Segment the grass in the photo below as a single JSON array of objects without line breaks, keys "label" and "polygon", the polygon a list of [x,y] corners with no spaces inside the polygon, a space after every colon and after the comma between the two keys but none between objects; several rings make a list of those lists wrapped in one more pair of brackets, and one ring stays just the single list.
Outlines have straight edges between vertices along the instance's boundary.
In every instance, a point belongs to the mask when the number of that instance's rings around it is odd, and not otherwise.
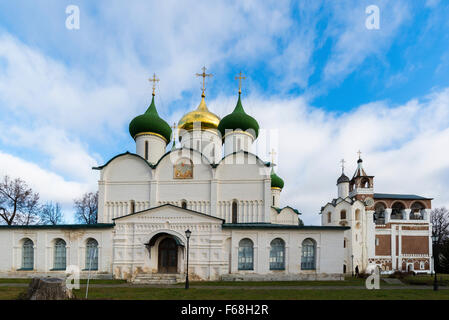
[{"label": "grass", "polygon": [[[417,275],[413,276],[408,276],[402,279],[401,279],[404,283],[412,285],[429,285],[429,286],[433,285],[434,280],[434,276],[428,275]],[[449,286],[449,274],[437,274],[438,284],[441,286]]]},{"label": "grass", "polygon": [[[436,292],[429,290],[400,289],[396,290],[368,290],[364,289],[338,290],[310,290],[282,289],[284,290],[268,289],[235,290],[224,289],[192,288],[188,290],[181,288],[177,289],[169,288],[134,288],[130,287],[120,288],[93,288],[89,289],[89,299],[149,300],[183,300],[187,299],[198,300],[240,300],[244,299],[249,300],[424,300],[449,299],[449,291],[445,290]],[[82,298],[85,292],[83,289],[75,291],[76,296]]]},{"label": "grass", "polygon": [[[449,299],[449,290],[442,290],[435,292],[430,289],[392,289],[392,285],[381,282],[381,288],[390,287],[390,289],[382,290],[366,290],[364,286],[365,279],[348,277],[345,281],[303,281],[239,282],[191,282],[191,286],[200,286],[187,290],[183,289],[184,284],[180,284],[180,288],[133,287],[124,286],[100,287],[89,287],[89,299],[112,300],[182,300],[186,299],[199,300],[240,300],[244,299],[251,300],[420,300]],[[0,300],[15,299],[27,289],[22,286],[13,286],[16,284],[29,283],[30,279],[0,279],[0,283],[10,283],[12,285],[0,286]],[[429,275],[421,275],[417,276],[410,276],[400,279],[406,284],[413,284],[432,285],[433,278]],[[122,284],[127,282],[123,280],[99,280],[93,279],[91,284]],[[85,288],[73,291],[79,299],[83,299],[85,294]],[[316,289],[309,289],[287,288],[292,286],[321,287]],[[448,285],[449,275],[441,275],[442,282]],[[285,289],[267,288],[265,287],[281,286]],[[342,287],[338,288],[326,289],[325,286]],[[230,287],[228,288],[211,288],[211,286]],[[252,289],[243,288],[246,286],[257,287]],[[85,284],[87,280],[81,280],[81,284]],[[347,286],[361,287],[355,289]]]}]

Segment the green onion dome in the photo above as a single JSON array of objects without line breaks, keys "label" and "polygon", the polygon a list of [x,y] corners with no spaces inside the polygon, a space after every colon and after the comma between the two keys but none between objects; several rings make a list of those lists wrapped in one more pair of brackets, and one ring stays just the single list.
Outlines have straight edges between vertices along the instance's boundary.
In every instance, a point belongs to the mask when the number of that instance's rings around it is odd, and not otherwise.
[{"label": "green onion dome", "polygon": [[135,139],[138,135],[143,134],[154,134],[161,137],[166,140],[167,145],[171,139],[171,135],[172,131],[168,123],[161,118],[159,116],[155,106],[154,99],[154,93],[152,99],[150,106],[144,114],[140,115],[136,117],[130,122],[129,129],[130,135]]},{"label": "green onion dome", "polygon": [[218,129],[221,133],[223,138],[226,132],[226,129],[233,130],[240,129],[244,131],[250,129],[254,130],[253,134],[254,138],[257,138],[259,131],[259,125],[257,121],[252,117],[247,114],[244,110],[241,101],[241,93],[239,92],[238,102],[233,112],[222,119],[218,125]]},{"label": "green onion dome", "polygon": [[277,175],[276,174],[272,168],[271,173],[271,188],[276,188],[283,189],[284,185],[284,181]]}]

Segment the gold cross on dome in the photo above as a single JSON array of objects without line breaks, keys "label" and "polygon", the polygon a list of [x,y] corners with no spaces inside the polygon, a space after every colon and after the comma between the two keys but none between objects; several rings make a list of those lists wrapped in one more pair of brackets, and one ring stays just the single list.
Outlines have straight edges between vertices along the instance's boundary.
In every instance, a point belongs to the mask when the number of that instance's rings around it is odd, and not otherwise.
[{"label": "gold cross on dome", "polygon": [[359,157],[360,160],[361,158],[361,154],[363,153],[359,150],[357,153]]},{"label": "gold cross on dome", "polygon": [[207,70],[205,66],[202,68],[203,72],[201,74],[197,73],[196,72],[196,76],[201,77],[203,78],[202,93],[203,98],[205,95],[205,88],[206,80],[205,82],[206,77],[210,77],[214,76],[211,74],[207,74],[206,71]]},{"label": "gold cross on dome", "polygon": [[342,173],[344,173],[344,169],[345,163],[346,161],[343,159],[340,161],[342,169]]},{"label": "gold cross on dome", "polygon": [[276,154],[277,154],[274,149],[274,147],[271,152],[268,153],[271,155],[272,159],[270,160],[272,160],[272,164],[274,164],[274,159]]},{"label": "gold cross on dome", "polygon": [[152,94],[154,97],[155,93],[156,83],[160,81],[161,80],[157,78],[155,72],[153,75],[153,78],[147,79],[150,81],[148,82],[153,82],[152,87]]},{"label": "gold cross on dome", "polygon": [[238,76],[235,77],[235,80],[239,80],[239,93],[241,93],[242,81],[243,80],[247,79],[245,78],[247,77],[243,76],[242,72],[240,71],[238,75]]}]

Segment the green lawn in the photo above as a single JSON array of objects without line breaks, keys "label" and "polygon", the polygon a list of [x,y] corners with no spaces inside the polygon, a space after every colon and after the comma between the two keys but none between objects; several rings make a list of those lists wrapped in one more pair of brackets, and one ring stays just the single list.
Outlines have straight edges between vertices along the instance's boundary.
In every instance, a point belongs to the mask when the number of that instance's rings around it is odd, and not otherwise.
[{"label": "green lawn", "polygon": [[[337,300],[360,300],[373,299],[377,300],[388,299],[392,300],[398,299],[403,300],[416,299],[420,300],[429,299],[449,299],[449,290],[435,292],[431,290],[413,290],[409,289],[399,290],[368,290],[364,289],[336,290],[291,290],[285,289],[281,290],[271,289],[247,289],[249,290],[193,288],[186,290],[182,288],[178,289],[166,288],[127,288],[93,288],[89,289],[89,299],[125,299],[148,300],[157,299],[180,300],[186,299],[201,300],[239,300],[243,299],[254,300],[306,300],[313,299],[324,300],[328,299]],[[76,297],[84,298],[85,291],[83,289],[75,291]]]},{"label": "green lawn", "polygon": [[[412,285],[433,285],[434,280],[434,276],[428,275],[417,275],[415,276],[408,276],[402,280],[404,283]],[[449,274],[440,274],[442,275],[437,275],[439,285],[444,286],[449,286]]]}]

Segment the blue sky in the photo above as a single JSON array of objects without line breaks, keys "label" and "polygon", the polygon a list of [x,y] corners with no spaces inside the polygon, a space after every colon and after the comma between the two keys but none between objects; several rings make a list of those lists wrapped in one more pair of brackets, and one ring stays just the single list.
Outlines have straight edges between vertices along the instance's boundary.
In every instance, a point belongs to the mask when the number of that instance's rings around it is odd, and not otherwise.
[{"label": "blue sky", "polygon": [[[286,182],[281,202],[296,207],[305,213],[305,223],[319,223],[316,211],[335,195],[335,180],[339,173],[338,160],[347,158],[349,175],[355,168],[356,151],[362,149],[367,171],[376,176],[376,191],[414,193],[435,197],[434,205],[449,205],[448,187],[449,161],[444,147],[449,141],[449,76],[448,2],[435,0],[409,1],[239,1],[232,2],[204,1],[187,2],[175,1],[73,1],[3,1],[0,6],[0,128],[4,133],[0,139],[0,173],[20,176],[41,193],[42,200],[61,201],[70,221],[72,199],[86,191],[95,190],[98,177],[90,168],[126,150],[135,151],[134,143],[128,133],[128,124],[133,117],[145,111],[151,96],[151,87],[147,80],[155,71],[161,80],[156,101],[159,112],[169,123],[177,122],[183,114],[196,107],[200,97],[200,80],[193,75],[205,65],[214,76],[208,84],[207,103],[212,111],[223,117],[232,110],[236,103],[237,83],[233,78],[241,69],[248,77],[243,88],[245,109],[257,118],[261,127],[278,132],[278,172]],[[68,30],[65,26],[67,5],[77,5],[80,9],[80,30]],[[374,4],[380,8],[380,30],[367,30],[365,8]],[[258,150],[259,155],[267,159],[266,150]]]}]

